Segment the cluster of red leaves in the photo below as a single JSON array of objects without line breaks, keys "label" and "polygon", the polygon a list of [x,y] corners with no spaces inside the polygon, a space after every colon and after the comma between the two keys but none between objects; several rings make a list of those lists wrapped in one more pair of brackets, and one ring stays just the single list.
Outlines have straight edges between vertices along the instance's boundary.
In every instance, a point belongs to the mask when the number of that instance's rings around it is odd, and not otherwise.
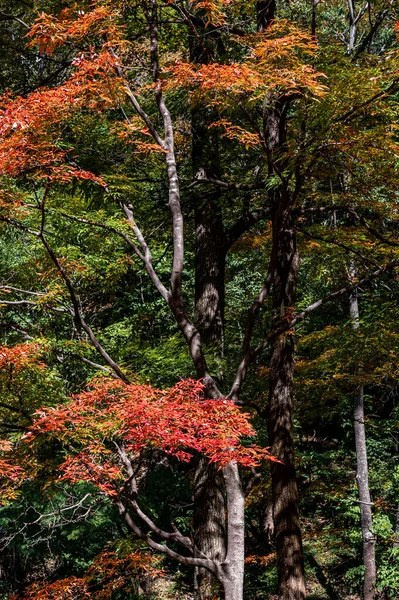
[{"label": "cluster of red leaves", "polygon": [[143,576],[160,577],[164,576],[164,570],[159,566],[160,558],[152,555],[148,552],[137,550],[126,554],[109,550],[106,550],[97,557],[93,564],[88,570],[85,577],[89,584],[98,584],[100,581],[101,589],[96,592],[96,600],[107,600],[114,597],[115,592],[123,592],[127,594],[134,592],[132,581],[137,584]]},{"label": "cluster of red leaves", "polygon": [[0,451],[1,455],[9,455],[11,458],[0,458],[0,502],[5,503],[14,498],[18,495],[17,489],[19,483],[23,477],[24,471],[22,467],[16,464],[13,460],[13,444],[8,440],[4,439],[0,439]]},{"label": "cluster of red leaves", "polygon": [[[24,343],[12,347],[0,346],[0,376],[6,378],[8,388],[10,378],[15,378],[17,374],[25,369],[31,370],[33,369],[42,371],[46,365],[38,359],[43,349],[40,344],[30,343]],[[6,439],[0,439],[0,501],[5,502],[17,496],[18,492],[18,485],[22,481],[25,472],[23,467],[16,462],[14,444]]]},{"label": "cluster of red leaves", "polygon": [[256,555],[251,555],[247,557],[246,556],[245,563],[248,565],[255,566],[259,566],[263,568],[275,560],[276,556],[274,552],[272,554],[260,556]]},{"label": "cluster of red leaves", "polygon": [[108,600],[118,593],[130,594],[135,592],[135,586],[144,576],[159,577],[164,575],[164,571],[158,564],[160,558],[152,556],[149,552],[138,550],[131,552],[123,552],[107,549],[97,556],[91,566],[81,578],[71,577],[51,583],[42,582],[31,585],[25,593],[23,597],[17,596],[13,600],[73,600],[80,600],[86,598],[101,600]]},{"label": "cluster of red leaves", "polygon": [[55,581],[56,582],[50,584],[36,583],[29,587],[29,588],[22,598],[16,594],[11,600],[75,600],[92,597],[90,593],[88,592],[87,583],[84,578],[70,577],[69,578]]},{"label": "cluster of red leaves", "polygon": [[316,71],[306,60],[306,56],[313,56],[316,50],[315,42],[310,35],[284,21],[274,23],[265,33],[240,38],[239,43],[245,45],[247,56],[245,62],[225,64],[213,63],[198,66],[190,63],[178,62],[167,69],[169,77],[164,83],[165,89],[173,89],[176,85],[191,88],[209,96],[222,105],[228,102],[226,92],[234,98],[250,95],[251,99],[264,98],[265,94],[274,90],[285,93],[297,93],[320,97],[325,94],[326,88],[320,81],[324,74]]},{"label": "cluster of red leaves", "polygon": [[[88,111],[100,112],[118,105],[125,96],[123,82],[117,75],[117,67],[121,66],[114,50],[123,55],[130,46],[124,35],[124,27],[121,21],[118,3],[103,0],[91,2],[88,12],[79,9],[77,5],[62,11],[59,16],[42,13],[29,31],[30,45],[38,46],[40,51],[51,55],[58,47],[77,44],[84,49],[74,57],[70,76],[64,83],[53,88],[39,90],[26,97],[11,98],[7,93],[0,100],[0,171],[10,177],[28,176],[52,182],[67,183],[73,180],[90,180],[105,187],[103,179],[76,166],[76,156],[72,141],[65,141],[64,132],[68,123],[76,128],[77,116]],[[138,152],[164,151],[157,145],[139,139],[135,144]],[[141,125],[141,134],[145,135]],[[135,130],[130,128],[130,135]]]},{"label": "cluster of red leaves", "polygon": [[254,446],[246,447],[241,444],[242,437],[253,437],[255,433],[246,414],[242,413],[233,403],[225,399],[217,400],[202,400],[203,385],[199,382],[192,380],[183,381],[166,391],[158,390],[149,386],[134,384],[126,384],[120,381],[101,379],[94,382],[90,389],[74,397],[69,404],[53,408],[45,408],[38,412],[36,419],[25,439],[31,442],[44,433],[55,436],[69,446],[77,448],[76,454],[70,455],[61,467],[63,479],[75,482],[83,480],[91,481],[105,493],[112,495],[116,494],[118,482],[127,478],[111,441],[123,443],[126,452],[134,456],[149,448],[157,449],[174,456],[183,461],[190,461],[193,452],[199,452],[223,466],[234,459],[244,466],[254,466],[264,459],[274,460],[267,450]]},{"label": "cluster of red leaves", "polygon": [[[10,460],[4,459],[0,459],[0,478],[6,478],[14,482],[19,480],[23,471],[22,467],[11,463]],[[13,446],[8,440],[0,439],[0,452],[5,452],[9,453],[13,451]]]},{"label": "cluster of red leaves", "polygon": [[[54,88],[36,91],[25,98],[11,98],[6,94],[0,101],[0,171],[13,178],[27,175],[65,183],[75,180],[91,180],[104,186],[101,178],[76,166],[72,142],[66,142],[63,135],[66,124],[75,118],[80,111],[94,110],[98,112],[114,106],[124,97],[124,84],[117,75],[117,67],[121,66],[113,51],[123,54],[130,46],[126,39],[118,3],[92,1],[88,12],[80,11],[76,5],[61,12],[58,17],[42,13],[30,30],[30,45],[38,45],[41,52],[50,54],[63,45],[77,43],[85,49],[74,59],[70,76],[66,82]],[[241,97],[251,102],[264,99],[266,93],[276,90],[285,93],[309,94],[318,97],[324,95],[325,87],[320,82],[321,73],[316,72],[303,58],[315,53],[315,45],[310,36],[282,21],[269,28],[267,33],[249,36],[237,42],[244,46],[247,57],[244,62],[228,64],[212,63],[200,66],[182,62],[178,62],[167,69],[163,88],[189,87],[195,93],[208,96],[210,101],[227,107]],[[236,126],[226,127],[226,136],[242,141],[248,147],[258,144],[253,134]],[[230,2],[225,0],[217,2],[199,2],[196,7],[212,12],[225,8]],[[162,151],[157,144],[137,141],[137,152]]]},{"label": "cluster of red leaves", "polygon": [[58,48],[70,41],[80,42],[88,37],[95,38],[104,38],[111,39],[114,47],[119,41],[123,42],[123,26],[119,25],[120,13],[115,7],[117,3],[105,0],[100,2],[92,1],[88,12],[79,9],[77,5],[65,9],[56,17],[51,14],[41,13],[28,33],[31,40],[30,45],[37,45],[41,53],[51,54]]},{"label": "cluster of red leaves", "polygon": [[0,370],[12,368],[14,372],[23,368],[30,367],[45,368],[44,364],[37,360],[43,349],[40,344],[32,343],[23,343],[12,347],[4,346],[0,346]]},{"label": "cluster of red leaves", "polygon": [[223,129],[222,137],[225,137],[232,140],[236,140],[243,144],[246,149],[253,147],[257,147],[261,143],[261,139],[258,133],[254,133],[247,130],[239,126],[235,125],[226,119],[222,119],[217,121],[210,125],[210,127],[219,127]]},{"label": "cluster of red leaves", "polygon": [[107,50],[98,54],[84,55],[74,61],[74,71],[66,83],[55,88],[36,91],[27,97],[10,98],[8,94],[0,100],[0,168],[3,173],[13,177],[29,174],[41,178],[66,182],[74,179],[91,180],[103,185],[102,179],[92,173],[74,166],[70,148],[62,140],[62,126],[81,109],[103,110],[107,106],[113,105],[118,84],[115,75],[115,60]]}]

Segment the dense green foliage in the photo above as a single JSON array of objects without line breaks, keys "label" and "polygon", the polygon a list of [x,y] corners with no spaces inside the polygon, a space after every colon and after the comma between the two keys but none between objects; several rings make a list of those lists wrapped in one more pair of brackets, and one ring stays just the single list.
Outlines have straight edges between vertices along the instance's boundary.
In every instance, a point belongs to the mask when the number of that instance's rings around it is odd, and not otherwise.
[{"label": "dense green foliage", "polygon": [[[186,249],[183,276],[183,299],[190,315],[194,313],[195,295],[196,209],[206,199],[222,213],[226,230],[251,212],[264,208],[264,198],[282,185],[259,141],[265,94],[294,95],[287,107],[287,136],[281,156],[274,162],[292,192],[300,164],[300,189],[294,208],[300,260],[296,304],[284,316],[288,321],[315,302],[359,280],[360,327],[353,330],[346,291],[296,323],[294,435],[308,597],[316,600],[360,598],[363,573],[362,548],[353,423],[353,401],[360,387],[364,387],[369,475],[376,549],[378,598],[393,599],[399,597],[399,390],[398,247],[398,143],[399,55],[395,27],[398,9],[396,1],[375,0],[359,20],[355,47],[348,50],[348,4],[343,0],[316,1],[316,42],[311,38],[312,2],[277,2],[277,39],[298,29],[307,39],[288,40],[289,58],[268,56],[265,70],[287,79],[286,91],[278,78],[274,88],[225,90],[173,73],[172,65],[188,62],[195,36],[172,2],[159,2],[161,65],[165,70],[165,92],[174,125]],[[163,557],[154,568],[144,544],[130,535],[113,504],[86,481],[71,485],[59,479],[58,468],[66,454],[59,439],[47,439],[28,449],[22,438],[39,408],[58,405],[81,391],[99,372],[110,378],[113,370],[98,352],[73,311],[70,291],[42,241],[30,231],[39,231],[43,221],[46,180],[27,170],[15,174],[0,164],[1,189],[0,224],[0,327],[2,348],[34,347],[34,356],[19,365],[20,356],[0,360],[0,436],[13,444],[15,456],[35,474],[7,491],[0,512],[0,592],[3,598],[70,598],[74,595],[42,595],[42,588],[61,580],[86,577],[92,597],[120,600],[192,598],[192,570]],[[131,381],[164,389],[183,379],[198,377],[187,345],[170,310],[148,276],[144,264],[123,237],[138,238],[121,209],[122,201],[133,204],[135,218],[150,245],[153,265],[163,286],[168,286],[174,252],[164,152],[144,145],[152,141],[131,108],[118,98],[92,101],[52,123],[53,146],[67,154],[69,164],[103,179],[104,186],[89,178],[54,179],[45,201],[45,237],[72,283],[81,311],[100,344]],[[50,56],[28,41],[27,31],[42,10],[55,18],[74,2],[0,0],[0,84],[2,109],[12,97],[26,98],[39,89],[54,89],[68,81],[76,53],[87,51],[82,40],[61,44]],[[249,310],[267,275],[272,243],[270,214],[250,225],[227,251],[223,347],[210,344],[204,350],[210,372],[227,397],[241,357]],[[275,545],[270,527],[271,471],[267,465],[252,471],[241,469],[246,498],[246,600],[275,599],[277,580]],[[193,498],[193,468],[150,447],[139,479],[145,511],[165,530],[173,523],[187,536],[192,536]],[[224,67],[252,61],[248,47],[239,38],[256,34],[255,2],[175,3],[199,18],[195,23],[204,46]],[[160,125],[149,73],[148,30],[139,2],[118,2],[129,46],[123,59],[130,64],[128,79],[154,123]],[[271,346],[268,342],[250,366],[240,398],[242,409],[250,414],[261,446],[268,447],[267,416]],[[204,173],[209,182],[201,183],[193,169],[191,118],[197,109],[215,123],[218,171]],[[266,300],[254,328],[253,347],[266,338],[273,327],[273,307]],[[98,557],[109,551],[122,562],[112,566],[114,582],[132,568],[131,578],[108,588],[107,569]],[[150,563],[122,563],[136,551]],[[227,23],[219,22],[209,3],[226,12]],[[294,81],[306,72],[321,74],[308,83]],[[105,42],[93,34],[93,54]],[[90,2],[78,2],[79,9],[90,10]],[[124,130],[125,116],[131,127]]]}]

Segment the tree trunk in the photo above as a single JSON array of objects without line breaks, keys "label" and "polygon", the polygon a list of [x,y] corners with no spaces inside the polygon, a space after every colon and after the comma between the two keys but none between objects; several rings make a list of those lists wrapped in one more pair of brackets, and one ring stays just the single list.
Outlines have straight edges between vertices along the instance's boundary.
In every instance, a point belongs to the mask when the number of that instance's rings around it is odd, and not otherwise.
[{"label": "tree trunk", "polygon": [[398,504],[396,514],[396,523],[395,536],[395,540],[393,546],[395,548],[399,548],[399,502]]},{"label": "tree trunk", "polygon": [[[298,499],[292,431],[294,348],[294,336],[289,331],[273,341],[270,368],[268,429],[271,453],[279,459],[281,463],[271,462],[272,495],[274,528],[277,557],[279,600],[304,600],[306,594],[305,587],[302,540],[299,518]],[[289,191],[281,184],[280,189],[269,192],[269,198],[273,214],[273,246],[272,250],[273,284],[272,302],[276,330],[282,325],[288,313],[295,305],[299,258],[296,243],[296,236],[291,214],[292,199]],[[276,159],[284,157],[286,140],[286,118],[288,106],[284,97],[271,92],[265,98],[263,110],[263,122],[264,138],[268,156],[269,175],[274,175]],[[256,6],[258,31],[264,31],[275,17],[275,0],[258,1]],[[283,162],[278,166],[284,171]]]},{"label": "tree trunk", "polygon": [[[222,563],[226,554],[225,496],[225,485],[223,476],[217,465],[211,463],[204,457],[200,457],[196,469],[194,483],[194,529],[196,546],[207,556],[217,562]],[[214,598],[219,592],[219,583],[206,569],[196,568],[195,573],[195,589],[200,600]]]},{"label": "tree trunk", "polygon": [[[196,242],[195,247],[195,299],[194,322],[200,334],[202,344],[213,349],[216,360],[221,364],[224,342],[225,268],[226,253],[225,240],[219,189],[197,187],[193,194]],[[212,560],[223,562],[226,552],[225,509],[225,482],[221,472],[204,458],[199,458],[194,483],[194,526],[196,546]],[[201,105],[192,108],[191,115],[192,141],[192,168],[194,178],[209,177],[220,178],[219,151],[219,134],[217,128],[209,128],[210,124],[218,118],[214,109]],[[211,598],[217,595],[220,587],[215,578],[205,569],[196,569],[195,584],[200,600]],[[212,35],[206,42],[207,47],[195,37],[190,37],[190,57],[192,62],[199,64],[208,63],[210,54],[214,51]],[[215,398],[214,391],[205,389],[205,395],[209,398]],[[222,376],[221,365],[215,378],[220,383]]]},{"label": "tree trunk", "polygon": [[[363,588],[363,596],[364,600],[372,600],[375,596],[376,565],[375,560],[375,539],[372,529],[372,520],[371,499],[368,478],[368,467],[364,411],[364,390],[362,385],[359,389],[354,402],[354,426],[357,466],[357,471],[356,478],[359,496],[360,505],[363,555],[363,562],[365,570]],[[358,329],[360,324],[359,321],[359,312],[357,292],[356,289],[350,294],[349,305],[349,310],[353,328]],[[355,270],[353,264],[350,269],[350,276],[353,280],[355,276]]]},{"label": "tree trunk", "polygon": [[263,32],[267,28],[274,18],[275,14],[276,3],[275,0],[261,0],[256,3],[257,23],[257,27],[259,32]]},{"label": "tree trunk", "polygon": [[[194,203],[196,244],[195,265],[195,323],[200,333],[202,344],[213,348],[216,360],[220,363],[223,354],[225,264],[224,233],[219,193],[205,192],[195,192]],[[194,482],[194,524],[197,547],[210,558],[217,561],[222,561],[225,555],[225,513],[224,480],[222,475],[215,465],[211,465],[205,458],[200,458]],[[193,146],[192,153],[194,175],[198,176],[202,173],[212,176],[218,176],[218,154],[216,128],[209,129],[209,125],[214,115],[204,107],[192,111]],[[197,569],[195,583],[200,599],[213,598],[218,590],[218,583],[212,575],[204,569]],[[219,366],[215,379],[220,383],[222,376],[222,370]],[[214,398],[214,393],[210,390],[205,390],[205,395],[209,398]]]},{"label": "tree trunk", "polygon": [[237,464],[233,462],[223,468],[223,475],[225,483],[227,506],[227,551],[225,559],[221,566],[223,587],[225,596],[225,600],[243,600],[244,570],[245,538],[245,519],[244,496]]},{"label": "tree trunk", "polygon": [[375,539],[372,529],[372,522],[371,499],[368,481],[368,468],[366,442],[364,418],[364,396],[363,387],[361,387],[354,403],[354,420],[355,438],[357,462],[357,473],[356,478],[358,489],[360,503],[363,555],[363,562],[365,569],[364,577],[363,594],[364,600],[373,600],[375,596],[376,564],[375,561]]},{"label": "tree trunk", "polygon": [[[225,265],[226,254],[225,247],[225,234],[223,225],[220,193],[219,189],[205,189],[205,191],[195,191],[194,198],[195,232],[196,238],[195,273],[195,323],[201,334],[202,343],[208,346],[214,346],[222,354],[223,348]],[[211,123],[217,119],[217,115],[214,110],[202,106],[193,109],[191,115],[193,141],[192,146],[192,158],[193,174],[195,178],[208,177],[220,178],[219,154],[218,145],[219,134],[217,128],[210,127]]]},{"label": "tree trunk", "polygon": [[[271,453],[279,459],[281,463],[271,463],[273,507],[278,574],[279,600],[304,600],[306,595],[305,590],[303,554],[298,505],[298,493],[296,479],[292,428],[294,349],[294,336],[290,331],[278,336],[273,343],[270,370],[269,442],[271,446]],[[295,301],[298,270],[298,257],[295,234],[288,207],[284,208],[285,201],[281,197],[273,222],[273,248],[275,260],[275,268],[273,290],[273,306],[277,329],[283,323],[284,319],[294,305]]]},{"label": "tree trunk", "polygon": [[[224,333],[225,275],[225,264],[224,233],[220,206],[209,198],[198,195],[196,199],[195,214],[196,244],[195,271],[195,323],[201,335],[202,342],[207,346],[213,346],[218,357],[222,358],[223,352]],[[217,375],[221,378],[221,372]]]}]

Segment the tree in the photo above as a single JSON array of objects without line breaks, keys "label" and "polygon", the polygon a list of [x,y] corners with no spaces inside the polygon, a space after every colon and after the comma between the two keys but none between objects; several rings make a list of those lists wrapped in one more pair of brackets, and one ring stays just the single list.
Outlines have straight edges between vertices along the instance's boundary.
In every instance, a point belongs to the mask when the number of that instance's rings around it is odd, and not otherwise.
[{"label": "tree", "polygon": [[[66,459],[59,467],[62,479],[71,483],[90,482],[113,502],[130,531],[152,549],[184,564],[204,568],[211,572],[223,586],[226,600],[242,599],[244,566],[244,494],[236,492],[240,485],[239,480],[231,485],[229,479],[238,477],[237,465],[256,466],[262,459],[275,460],[267,451],[255,446],[244,447],[239,441],[242,436],[254,436],[254,431],[245,415],[241,414],[230,400],[202,400],[203,384],[193,381],[182,382],[166,392],[143,386],[105,379],[93,383],[89,390],[77,395],[70,403],[38,411],[33,424],[24,436],[32,451],[41,438],[50,436],[60,441],[68,453]],[[227,505],[227,551],[219,561],[205,555],[190,538],[184,535],[173,525],[173,532],[163,531],[141,507],[139,501],[140,473],[145,466],[148,450],[160,451],[186,462],[191,460],[193,453],[200,453],[223,467],[223,475],[226,481]],[[0,464],[2,477],[14,483],[19,477],[21,484],[27,475],[32,476],[32,466],[27,470],[4,459]],[[173,543],[180,544],[184,553],[173,548]],[[10,453],[12,446],[3,446],[3,452]],[[160,538],[163,543],[153,540],[152,533]]]},{"label": "tree", "polygon": [[[79,338],[79,349],[74,347],[75,357],[89,352],[83,338],[87,339],[101,358],[82,357],[96,367],[113,372],[115,377],[131,382],[132,359],[102,333],[97,310],[100,300],[93,291],[95,279],[86,246],[80,253],[73,246],[74,227],[115,237],[140,261],[188,345],[196,375],[204,383],[206,396],[213,399],[227,395],[237,403],[252,399],[254,368],[267,362],[270,407],[260,411],[263,419],[267,416],[271,451],[283,462],[272,465],[272,485],[281,598],[303,598],[305,594],[292,429],[294,350],[294,330],[318,309],[353,292],[338,267],[329,273],[336,285],[314,285],[310,294],[302,280],[299,247],[303,237],[324,247],[334,244],[358,262],[359,281],[356,287],[374,282],[397,268],[397,259],[386,250],[397,243],[394,234],[384,235],[389,210],[395,207],[395,130],[393,128],[396,89],[396,49],[378,55],[379,34],[392,41],[391,10],[361,11],[351,25],[362,29],[361,37],[355,32],[349,49],[345,35],[340,47],[341,26],[348,24],[337,2],[333,31],[328,25],[328,13],[313,6],[312,27],[308,15],[295,5],[285,8],[272,2],[197,3],[196,5],[99,2],[41,16],[32,29],[32,44],[49,58],[67,57],[67,66],[54,87],[47,87],[24,98],[5,97],[0,148],[4,180],[2,218],[10,230],[32,237],[36,253],[52,272],[45,293],[35,285],[4,300],[7,307],[37,307],[39,302],[27,298],[32,293],[40,294],[42,310],[61,314],[59,327],[67,328],[69,314],[73,318],[74,339]],[[270,220],[272,234],[265,246],[268,258],[251,291],[255,297],[246,319],[240,318],[241,333],[226,321],[225,267],[231,262],[235,244],[252,228]],[[382,238],[384,250],[376,258],[364,252],[370,237]],[[173,238],[171,246],[162,220],[166,217],[162,202],[168,197]],[[350,241],[338,237],[345,231],[347,214],[356,221]],[[188,123],[199,130],[190,152]],[[197,289],[194,314],[190,315],[190,288]],[[89,209],[82,200],[77,201],[77,189],[92,199]],[[196,276],[182,265],[191,268],[192,254],[196,246]],[[215,521],[223,522],[221,494]],[[338,232],[331,236],[329,221],[335,217]],[[220,348],[224,336],[224,356],[216,353],[209,342]],[[156,239],[150,240],[154,259],[149,248],[148,233],[156,229]],[[214,528],[211,545],[222,547]],[[170,272],[162,264],[165,256],[173,262]],[[259,293],[252,292],[261,279],[265,282]],[[200,110],[206,102],[210,107],[207,114]],[[55,285],[57,273],[64,288]],[[209,511],[202,522],[210,524]],[[242,385],[250,380],[248,392]]]},{"label": "tree", "polygon": [[[354,403],[354,422],[357,464],[357,473],[356,477],[359,493],[363,549],[363,560],[365,569],[363,595],[365,599],[374,598],[374,592],[376,576],[375,551],[375,538],[373,531],[371,505],[371,498],[368,477],[368,468],[365,426],[364,397],[364,386],[359,386]],[[350,296],[349,308],[352,325],[355,330],[359,328],[360,324],[359,308],[356,288]],[[356,273],[350,273],[352,280],[356,277]]]}]

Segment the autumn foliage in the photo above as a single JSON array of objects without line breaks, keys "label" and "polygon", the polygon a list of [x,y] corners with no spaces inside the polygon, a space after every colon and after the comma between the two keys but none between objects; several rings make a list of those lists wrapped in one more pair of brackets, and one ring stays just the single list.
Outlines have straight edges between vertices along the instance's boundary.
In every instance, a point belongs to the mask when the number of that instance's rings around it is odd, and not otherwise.
[{"label": "autumn foliage", "polygon": [[254,445],[246,446],[241,445],[241,438],[254,436],[254,431],[247,417],[230,400],[204,400],[201,396],[203,386],[199,381],[189,380],[180,382],[169,390],[163,391],[147,386],[106,379],[99,379],[92,384],[89,389],[74,397],[68,404],[39,411],[34,424],[24,438],[29,443],[44,435],[54,436],[68,447],[72,446],[78,450],[68,457],[60,467],[63,479],[71,482],[90,481],[110,496],[116,495],[120,484],[127,478],[115,452],[114,443],[122,444],[126,452],[134,458],[147,449],[159,450],[188,462],[196,452],[202,453],[212,461],[224,465],[233,460],[245,466],[254,466],[264,459],[273,459],[267,451]]},{"label": "autumn foliage", "polygon": [[[132,47],[126,40],[122,17],[122,7],[115,3],[93,2],[87,12],[78,10],[77,6],[63,10],[58,17],[41,13],[29,33],[29,45],[38,47],[40,52],[51,56],[60,47],[78,44],[80,49],[72,60],[68,78],[55,87],[39,89],[28,96],[12,98],[8,93],[0,99],[0,171],[13,178],[27,177],[50,182],[67,183],[73,180],[90,180],[105,187],[104,178],[79,166],[72,142],[64,138],[68,123],[78,115],[92,111],[101,112],[118,108],[124,103],[126,96],[126,84],[131,85],[124,69],[124,61],[132,63]],[[261,101],[265,94],[273,92],[323,97],[326,89],[320,74],[307,61],[317,50],[313,39],[306,33],[284,21],[274,25],[267,33],[244,36],[234,41],[247,56],[245,62],[238,63],[232,62],[220,63],[213,61],[206,65],[198,66],[179,59],[170,61],[162,68],[160,76],[164,90],[189,89],[194,99],[200,95],[216,105],[222,113],[232,107],[238,100],[251,103]],[[139,151],[159,151],[162,147],[145,139],[148,132],[144,127],[122,121],[114,124],[114,132],[125,137],[127,132],[133,137]],[[224,129],[226,137],[240,141],[247,147],[259,144],[259,133],[222,119],[215,123]],[[220,14],[224,3],[200,3],[196,4],[210,15]],[[134,84],[135,93],[145,96],[154,84],[147,78],[141,78],[141,85]],[[7,186],[1,194],[7,198]]]},{"label": "autumn foliage", "polygon": [[108,547],[95,558],[92,564],[82,577],[70,577],[58,580],[54,583],[42,582],[35,583],[28,588],[23,596],[16,596],[14,600],[73,600],[88,599],[107,600],[117,593],[131,594],[136,592],[141,579],[148,577],[163,577],[164,571],[159,564],[159,559],[148,552],[132,548],[126,547]]},{"label": "autumn foliage", "polygon": [[[181,381],[168,390],[155,389],[149,385],[127,384],[117,379],[100,378],[93,381],[86,390],[76,395],[67,403],[41,409],[33,416],[33,423],[24,435],[22,447],[34,449],[46,437],[56,438],[65,448],[67,456],[59,468],[61,479],[70,482],[88,481],[94,483],[102,492],[114,497],[128,476],[115,449],[117,444],[123,447],[133,461],[148,449],[162,451],[185,462],[189,462],[195,453],[200,453],[222,466],[233,460],[246,467],[252,467],[264,460],[274,460],[267,450],[253,444],[242,445],[242,438],[251,438],[256,434],[247,415],[228,399],[208,400],[203,399],[203,383],[193,380]],[[13,455],[14,446],[9,440],[2,440],[0,449],[3,457],[0,461],[0,476],[3,482],[3,499],[14,495],[18,483],[22,484],[25,476],[24,455],[20,452]],[[45,371],[47,366],[40,360],[40,345],[26,343],[12,348],[0,347],[0,364],[3,370],[12,368],[15,373],[27,368]],[[31,475],[36,467],[30,462],[29,470]]]}]

